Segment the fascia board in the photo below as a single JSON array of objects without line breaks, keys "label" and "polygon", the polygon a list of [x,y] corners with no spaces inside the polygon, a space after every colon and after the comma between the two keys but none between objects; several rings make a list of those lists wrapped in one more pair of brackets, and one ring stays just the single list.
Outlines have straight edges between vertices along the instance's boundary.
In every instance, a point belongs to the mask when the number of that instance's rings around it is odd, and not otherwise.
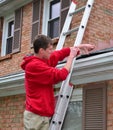
[{"label": "fascia board", "polygon": [[[106,80],[112,80],[113,78],[113,52],[108,52],[110,53],[104,53],[102,54],[89,57],[77,60],[75,60],[73,71],[70,82],[75,85],[83,84],[88,83],[101,81]],[[61,64],[57,67],[59,68],[62,68],[65,64]]]},{"label": "fascia board", "polygon": [[6,0],[6,1],[0,4],[0,16],[3,16],[9,14],[7,13],[12,13],[13,12],[17,9],[23,6],[32,1],[34,0],[16,0],[18,1],[14,0]]},{"label": "fascia board", "polygon": [[7,76],[0,77],[0,84],[6,84],[8,82],[9,83],[10,82],[14,82],[19,80],[23,80],[24,78],[24,72],[22,72],[18,74],[14,74]]},{"label": "fascia board", "polygon": [[75,61],[75,63],[72,75],[71,82],[76,85],[88,83],[101,81],[108,80],[112,80],[113,78],[113,52],[108,52],[110,53],[106,53],[94,56],[87,58],[81,59],[77,61]]},{"label": "fascia board", "polygon": [[12,95],[25,93],[24,86],[24,72],[22,72],[22,73],[10,75],[8,76],[0,77],[0,97]]}]

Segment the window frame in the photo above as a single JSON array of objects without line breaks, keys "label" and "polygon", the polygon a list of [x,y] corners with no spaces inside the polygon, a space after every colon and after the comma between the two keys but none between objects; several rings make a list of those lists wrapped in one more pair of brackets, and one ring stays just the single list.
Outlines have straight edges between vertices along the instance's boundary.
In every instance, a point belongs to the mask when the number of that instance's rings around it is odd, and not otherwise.
[{"label": "window frame", "polygon": [[42,34],[48,35],[47,34],[48,26],[48,22],[47,22],[49,19],[49,10],[50,6],[49,2],[53,0],[44,0],[44,8],[43,13],[44,11],[43,15],[42,28]]},{"label": "window frame", "polygon": [[[79,102],[79,101],[83,103],[83,88],[74,88],[70,99],[69,103]],[[83,114],[82,116],[82,110],[80,110],[81,112],[81,129],[83,124],[82,123],[82,118]],[[65,117],[66,119],[66,115],[65,113]],[[65,129],[65,126],[61,126],[64,127]],[[65,124],[64,121],[63,123]],[[82,108],[83,110],[83,107]],[[68,108],[67,107],[67,109],[68,109]],[[65,119],[64,120],[65,122]]]},{"label": "window frame", "polygon": [[[50,1],[49,5],[50,5],[50,8],[49,9],[48,31],[47,33],[51,38],[58,37],[60,35],[60,10],[59,10],[59,16],[55,17],[52,18],[52,8],[54,5],[57,4],[57,3],[60,4],[60,6],[61,6],[61,1],[60,0],[54,1],[54,0],[53,1]],[[58,25],[59,27],[56,33],[58,36],[54,36],[54,29],[55,29],[55,26],[54,25],[57,22]],[[53,29],[51,30],[51,26]],[[61,7],[60,8],[61,8]]]},{"label": "window frame", "polygon": [[[52,0],[44,0],[44,7],[43,14],[42,29],[42,33],[46,35],[48,35],[48,26],[49,18],[50,6],[50,2],[54,1]],[[61,4],[60,9],[59,24],[59,36],[62,30],[62,25],[64,24],[66,16],[61,17],[63,13],[67,13],[66,12],[64,12],[68,10],[70,5],[66,4],[64,8],[64,6],[62,7],[63,2],[65,2],[65,0],[63,1],[64,0],[60,0]],[[71,0],[68,0],[69,4],[71,3]]]},{"label": "window frame", "polygon": [[[14,35],[14,20],[13,20],[9,22],[8,23],[8,28],[7,33],[6,46],[6,55],[12,53],[12,48]],[[11,40],[11,44],[10,46],[10,42]],[[8,47],[11,46],[10,48]],[[12,27],[13,27],[13,28],[12,29]],[[9,45],[8,46],[8,44],[9,44]]]},{"label": "window frame", "polygon": [[[70,99],[69,103],[78,102],[79,102],[79,101],[83,103],[83,88],[79,87],[81,88],[76,87],[78,88],[74,88],[71,96]],[[59,95],[59,93],[60,89],[59,91],[61,84],[61,83],[57,84],[55,86],[55,92],[54,90],[55,98],[55,103],[56,105]],[[65,126],[63,126],[64,125],[66,120],[66,116],[67,112],[66,111],[63,122],[62,128],[65,128]],[[81,120],[82,122],[82,114],[81,116]],[[81,128],[83,124],[81,122],[81,126]],[[83,107],[82,108],[83,110]],[[67,109],[68,111],[68,108]],[[82,111],[81,110],[81,112],[82,112]]]},{"label": "window frame", "polygon": [[[52,19],[50,19],[50,12],[51,2],[53,2],[54,4],[53,0],[44,0],[44,9],[43,20],[42,33],[46,35],[48,35],[49,29],[48,31],[49,27],[49,22],[53,21],[54,20],[59,18],[59,23],[60,21],[60,14],[59,17],[56,17]],[[58,2],[55,2],[55,4],[56,3]],[[57,0],[59,1],[61,0]],[[60,26],[59,27],[60,29]]]},{"label": "window frame", "polygon": [[[6,54],[7,39],[8,39],[8,26],[11,21],[14,21],[14,13],[11,14],[9,15],[4,16],[4,23],[3,23],[2,47],[1,47],[1,56],[5,56],[5,55],[8,55]],[[13,37],[14,37],[14,34],[13,34]],[[13,33],[14,33],[14,32]]]}]

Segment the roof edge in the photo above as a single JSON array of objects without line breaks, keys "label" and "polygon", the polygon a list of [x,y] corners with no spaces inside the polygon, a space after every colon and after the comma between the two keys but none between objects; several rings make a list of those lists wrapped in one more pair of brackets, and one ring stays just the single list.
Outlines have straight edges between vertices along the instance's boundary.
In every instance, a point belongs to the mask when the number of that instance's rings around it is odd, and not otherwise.
[{"label": "roof edge", "polygon": [[[101,54],[90,57],[85,58],[81,59],[75,61],[75,63],[72,75],[71,82],[76,85],[88,83],[106,80],[110,80],[113,79],[113,52],[109,52],[107,53]],[[18,94],[25,93],[24,88],[24,72],[21,72],[21,73],[10,75],[2,77],[0,77],[0,96],[5,96]],[[60,64],[56,67],[60,68],[64,66],[64,64]]]}]

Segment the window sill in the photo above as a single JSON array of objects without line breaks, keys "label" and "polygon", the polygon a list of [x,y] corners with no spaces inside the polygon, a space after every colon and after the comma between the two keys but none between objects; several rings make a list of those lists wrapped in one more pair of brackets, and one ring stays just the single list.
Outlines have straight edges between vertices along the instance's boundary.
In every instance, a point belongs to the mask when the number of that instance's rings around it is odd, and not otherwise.
[{"label": "window sill", "polygon": [[0,57],[0,61],[7,60],[7,59],[11,59],[12,58],[12,54],[7,54],[9,55],[3,56]]}]

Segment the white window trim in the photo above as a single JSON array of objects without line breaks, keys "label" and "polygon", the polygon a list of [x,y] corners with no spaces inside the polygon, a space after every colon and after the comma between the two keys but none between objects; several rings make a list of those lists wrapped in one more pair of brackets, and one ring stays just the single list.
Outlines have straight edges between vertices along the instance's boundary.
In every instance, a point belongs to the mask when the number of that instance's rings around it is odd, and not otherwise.
[{"label": "white window trim", "polygon": [[9,22],[14,20],[14,14],[10,14],[12,15],[8,15],[4,17],[3,31],[2,40],[1,54],[1,56],[5,56],[6,54],[6,42],[8,31],[8,24]]},{"label": "white window trim", "polygon": [[43,16],[42,29],[42,34],[43,34],[47,35],[48,31],[48,26],[49,16],[50,2],[54,0],[44,0],[44,8],[43,13],[44,11]]},{"label": "white window trim", "polygon": [[74,102],[78,101],[82,101],[83,96],[82,98],[83,94],[83,89],[81,88],[74,88],[72,94],[72,96],[70,100],[71,102],[75,101]]},{"label": "white window trim", "polygon": [[[71,102],[75,101],[73,102],[78,101],[82,101],[83,96],[82,98],[83,90],[82,88],[73,88],[72,96],[71,96],[70,100]],[[60,83],[55,85],[54,87],[56,88],[60,88],[61,87],[61,83],[63,82]],[[54,95],[55,93],[55,97],[58,97],[59,95],[59,91],[55,91]]]}]

